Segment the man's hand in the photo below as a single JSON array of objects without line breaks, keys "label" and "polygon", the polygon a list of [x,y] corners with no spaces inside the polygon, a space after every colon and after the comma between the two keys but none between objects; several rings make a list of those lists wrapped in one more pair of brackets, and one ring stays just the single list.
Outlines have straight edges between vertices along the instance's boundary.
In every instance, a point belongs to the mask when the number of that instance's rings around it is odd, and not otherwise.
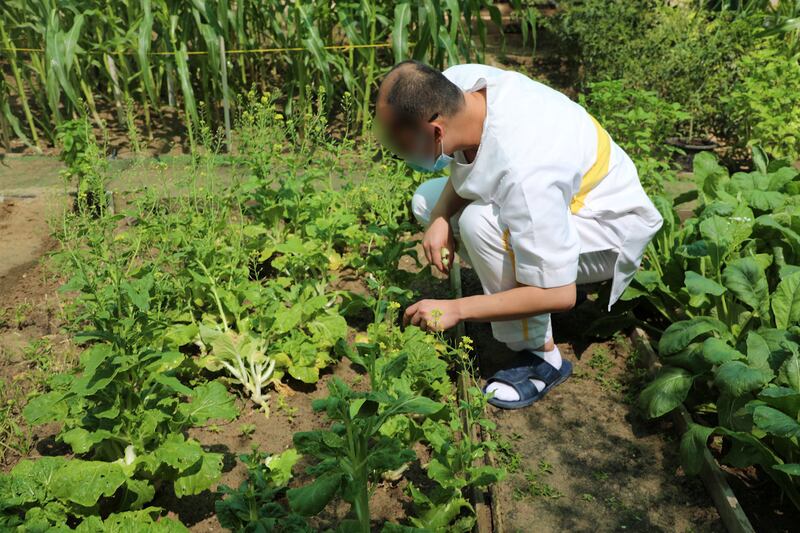
[{"label": "man's hand", "polygon": [[404,325],[410,324],[419,326],[421,329],[431,331],[442,331],[450,328],[458,324],[461,320],[461,312],[459,300],[443,300],[425,299],[417,302],[406,309],[404,314],[403,321]]},{"label": "man's hand", "polygon": [[455,249],[455,242],[451,225],[448,219],[442,216],[438,216],[432,220],[424,235],[422,243],[426,259],[444,274],[448,274],[453,260]]}]

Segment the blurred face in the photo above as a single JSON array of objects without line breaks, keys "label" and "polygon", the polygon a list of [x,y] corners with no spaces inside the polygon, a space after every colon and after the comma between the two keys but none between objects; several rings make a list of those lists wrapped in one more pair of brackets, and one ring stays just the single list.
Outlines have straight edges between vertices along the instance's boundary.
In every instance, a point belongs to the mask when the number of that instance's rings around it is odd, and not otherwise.
[{"label": "blurred face", "polygon": [[422,123],[414,127],[399,127],[394,124],[391,110],[384,107],[379,106],[375,125],[377,137],[384,146],[400,157],[409,162],[433,162],[443,151],[442,140],[443,128],[437,121],[439,117],[438,113],[433,115],[428,122]]}]

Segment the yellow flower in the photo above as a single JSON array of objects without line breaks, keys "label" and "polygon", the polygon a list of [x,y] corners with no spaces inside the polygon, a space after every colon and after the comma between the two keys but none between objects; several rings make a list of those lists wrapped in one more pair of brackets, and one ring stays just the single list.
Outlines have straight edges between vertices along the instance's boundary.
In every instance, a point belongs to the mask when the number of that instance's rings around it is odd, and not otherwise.
[{"label": "yellow flower", "polygon": [[278,113],[276,113],[274,118],[278,121],[282,121],[284,120],[284,116],[282,114]]}]

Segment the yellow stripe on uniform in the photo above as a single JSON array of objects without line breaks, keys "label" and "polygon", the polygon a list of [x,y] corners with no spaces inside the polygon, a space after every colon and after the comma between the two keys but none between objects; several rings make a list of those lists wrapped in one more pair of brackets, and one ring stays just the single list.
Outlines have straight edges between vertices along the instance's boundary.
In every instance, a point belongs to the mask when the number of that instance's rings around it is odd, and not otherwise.
[{"label": "yellow stripe on uniform", "polygon": [[583,206],[587,195],[603,178],[608,172],[609,166],[611,145],[610,141],[610,137],[594,117],[590,116],[597,131],[597,154],[595,162],[582,178],[580,187],[578,192],[572,199],[570,205],[570,209],[573,214],[577,213]]},{"label": "yellow stripe on uniform", "polygon": [[[575,214],[583,207],[587,195],[605,176],[608,172],[610,161],[610,152],[611,148],[610,137],[594,117],[590,115],[597,132],[597,154],[595,162],[582,178],[580,187],[578,193],[571,199],[570,208],[571,213]],[[509,254],[514,271],[516,271],[515,264],[515,257],[514,252],[509,243],[510,229],[505,229],[503,235],[503,244],[504,248]],[[523,331],[524,339],[528,341],[528,323],[527,319],[521,319]]]},{"label": "yellow stripe on uniform", "polygon": [[[503,244],[504,248],[509,254],[511,261],[513,270],[516,271],[515,264],[515,256],[514,252],[509,243],[510,230],[506,228],[503,234]],[[527,318],[521,319],[523,332],[524,340],[528,340],[528,323]]]}]

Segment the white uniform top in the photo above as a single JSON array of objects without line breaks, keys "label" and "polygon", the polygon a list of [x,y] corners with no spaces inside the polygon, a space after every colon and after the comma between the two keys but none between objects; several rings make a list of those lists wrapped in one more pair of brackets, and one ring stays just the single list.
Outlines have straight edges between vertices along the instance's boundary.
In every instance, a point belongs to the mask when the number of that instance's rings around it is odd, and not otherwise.
[{"label": "white uniform top", "polygon": [[479,147],[474,161],[468,165],[462,153],[456,152],[450,167],[450,178],[456,192],[463,198],[494,203],[499,207],[499,219],[507,227],[509,242],[515,257],[515,277],[522,284],[547,288],[570,284],[576,280],[581,243],[572,216],[593,218],[604,226],[617,244],[618,257],[615,265],[609,307],[616,302],[635,274],[647,245],[663,223],[663,219],[643,189],[635,169],[624,152],[581,106],[559,92],[518,73],[478,64],[466,64],[449,67],[443,74],[465,92],[486,88],[487,111]]}]

